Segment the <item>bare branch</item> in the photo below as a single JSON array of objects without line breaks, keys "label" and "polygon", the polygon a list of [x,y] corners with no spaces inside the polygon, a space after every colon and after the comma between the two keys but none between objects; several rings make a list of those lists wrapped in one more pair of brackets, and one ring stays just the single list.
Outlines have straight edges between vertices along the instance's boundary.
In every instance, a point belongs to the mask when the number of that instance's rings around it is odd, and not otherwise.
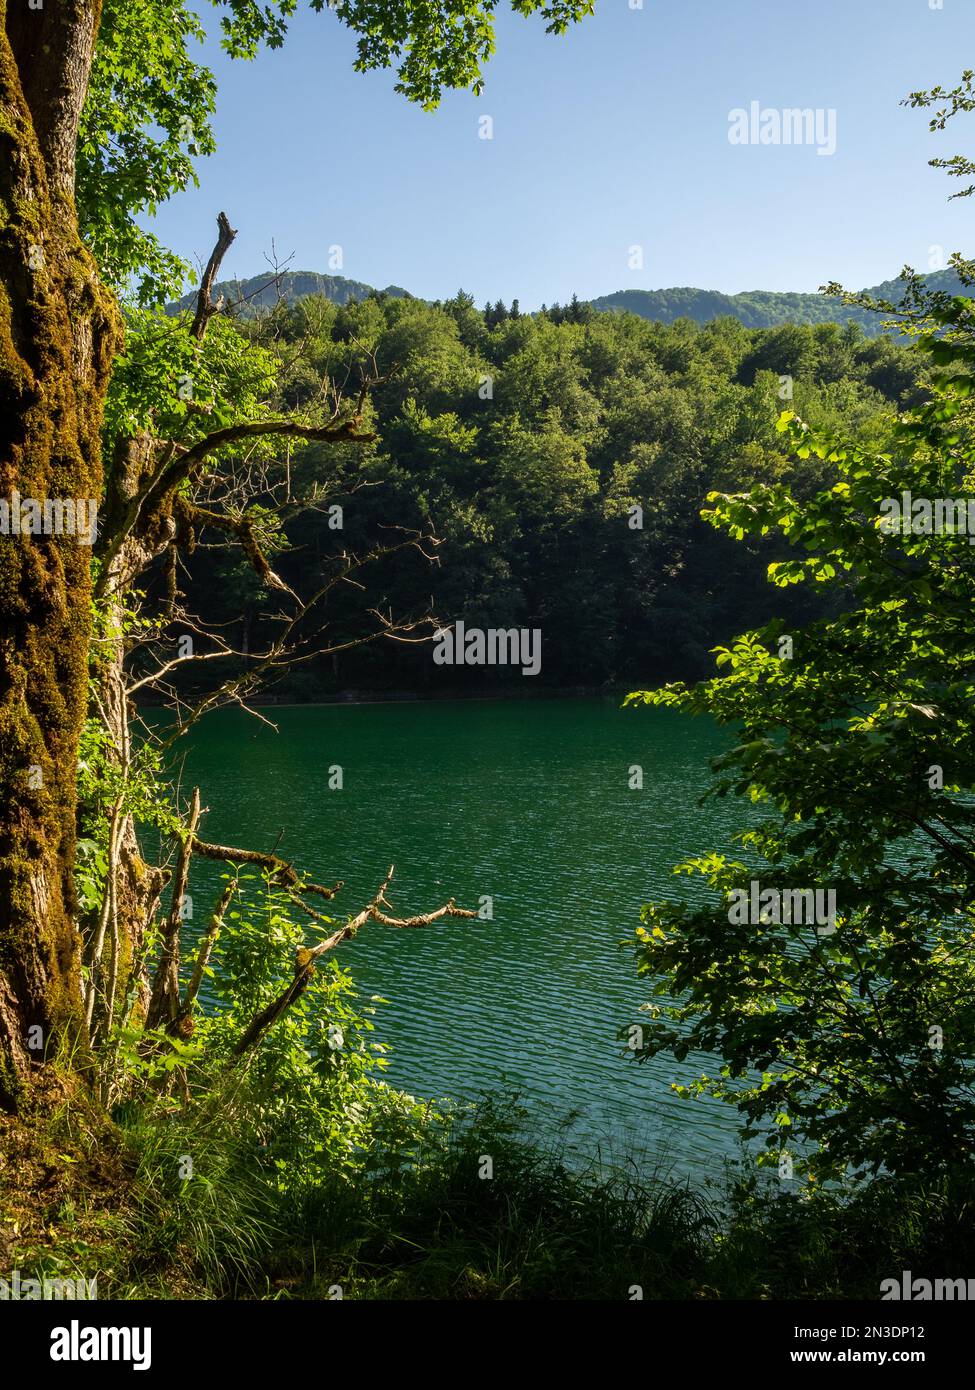
[{"label": "bare branch", "polygon": [[276,855],[227,846],[212,844],[193,838],[193,852],[204,858],[226,861],[237,864],[254,864],[273,871],[273,879],[285,887],[298,889],[303,893],[311,893],[326,899],[334,898],[345,884],[340,880],[333,888],[305,881],[290,863]]},{"label": "bare branch", "polygon": [[179,937],[183,901],[186,890],[190,862],[194,847],[194,836],[201,810],[199,788],[194,788],[186,836],[181,845],[178,857],[169,917],[163,927],[161,951],[146,1017],[146,1028],[150,1029],[162,1022],[172,1023],[177,1015],[179,1003]]},{"label": "bare branch", "polygon": [[236,230],[232,228],[225,213],[220,211],[217,219],[218,229],[218,239],[209,260],[200,285],[195,316],[190,331],[193,337],[201,342],[205,335],[210,319],[222,309],[222,299],[215,304],[212,301],[212,291],[220,266],[227,251],[237,235]]},{"label": "bare branch", "polygon": [[181,1021],[189,1016],[200,989],[213,947],[219,935],[225,914],[237,888],[237,881],[231,881],[226,887],[211,917],[206,931],[200,942],[192,976],[186,991],[179,1015]]},{"label": "bare branch", "polygon": [[408,918],[395,918],[381,909],[392,907],[386,896],[395,868],[391,865],[386,878],[372,901],[343,927],[314,947],[299,950],[296,955],[294,977],[276,999],[256,1014],[234,1048],[233,1065],[249,1050],[257,1045],[278,1019],[301,997],[313,978],[317,961],[321,956],[352,937],[370,919],[391,927],[400,928],[422,927],[448,916],[455,917],[476,918],[475,910],[459,908],[453,899],[434,911]]},{"label": "bare branch", "polygon": [[297,595],[272,569],[257,541],[253,522],[247,516],[234,516],[209,510],[178,497],[174,504],[174,511],[185,525],[212,526],[236,537],[256,573],[270,587],[286,593],[300,602]]}]

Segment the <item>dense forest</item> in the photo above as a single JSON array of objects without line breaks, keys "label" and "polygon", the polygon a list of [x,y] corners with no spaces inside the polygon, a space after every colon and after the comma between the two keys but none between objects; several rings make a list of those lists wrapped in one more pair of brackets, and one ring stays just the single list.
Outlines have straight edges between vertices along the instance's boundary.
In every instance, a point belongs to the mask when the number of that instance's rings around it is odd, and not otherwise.
[{"label": "dense forest", "polygon": [[[391,522],[437,538],[433,563],[415,552],[378,566],[365,578],[370,605],[475,625],[541,629],[543,650],[539,687],[596,687],[636,680],[702,675],[711,669],[710,649],[746,626],[768,620],[776,603],[787,621],[799,621],[810,612],[806,594],[770,595],[765,579],[768,547],[735,545],[703,522],[699,513],[709,491],[739,491],[759,482],[789,480],[806,493],[819,485],[822,469],[790,460],[774,425],[788,403],[813,425],[881,441],[896,412],[919,398],[916,364],[905,346],[833,324],[750,331],[730,317],[701,328],[686,320],[669,327],[577,304],[529,316],[498,304],[483,313],[462,293],[440,305],[381,295],[339,306],[318,295],[234,323],[248,343],[261,343],[279,365],[281,402],[292,409],[312,409],[340,365],[372,355],[384,380],[371,392],[367,424],[377,437],[364,448],[308,446],[295,454],[292,475],[296,489],[329,482],[329,504],[342,507],[341,531],[325,506],[283,523],[276,565],[285,580],[313,582],[337,548],[365,551]],[[526,685],[516,669],[435,669],[428,648],[385,642],[308,665],[276,686],[276,694],[313,700],[351,689],[431,693]],[[188,568],[187,596],[217,622],[240,621],[239,650],[261,645],[262,590],[253,569],[205,530]],[[356,607],[350,598],[344,620],[351,631]]]}]

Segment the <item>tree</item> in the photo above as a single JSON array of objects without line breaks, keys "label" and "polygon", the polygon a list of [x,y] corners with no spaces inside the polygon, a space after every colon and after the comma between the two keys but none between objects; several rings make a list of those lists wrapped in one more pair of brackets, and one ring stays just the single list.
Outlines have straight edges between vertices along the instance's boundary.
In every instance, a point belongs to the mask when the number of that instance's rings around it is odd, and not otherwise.
[{"label": "tree", "polygon": [[[965,70],[958,85],[952,89],[946,90],[939,85],[927,91],[921,90],[911,92],[902,104],[915,108],[927,108],[942,102],[947,103],[930,119],[929,128],[932,133],[943,131],[954,116],[975,110],[975,70]],[[929,161],[931,167],[946,169],[951,177],[966,179],[975,175],[975,164],[967,156],[958,155],[948,158],[935,158]],[[953,194],[952,198],[968,197],[975,193],[975,182]]]},{"label": "tree", "polygon": [[932,364],[928,400],[900,418],[891,452],[876,452],[783,415],[781,426],[799,458],[817,457],[831,468],[823,487],[803,502],[783,484],[765,484],[742,496],[712,494],[709,520],[735,537],[775,534],[807,555],[771,564],[770,579],[778,586],[812,582],[842,593],[841,613],[790,633],[779,623],[745,634],[717,656],[726,673],[691,689],[676,685],[628,699],[710,715],[734,731],[732,748],[716,762],[715,794],[749,796],[757,812],[738,836],[744,858],[716,851],[677,867],[705,882],[718,901],[662,902],[647,907],[638,937],[639,969],[656,983],[639,1054],[717,1052],[721,1071],[678,1089],[686,1094],[711,1092],[739,1106],[749,1135],[765,1137],[765,1161],[777,1164],[785,1151],[814,1178],[884,1170],[904,1177],[970,1170],[975,1121],[972,941],[975,937],[975,762],[971,740],[975,653],[969,617],[975,593],[970,535],[975,458],[971,401],[975,348],[970,328],[973,300],[933,309],[939,329],[918,342]]},{"label": "tree", "polygon": [[[747,862],[715,851],[675,870],[702,877],[723,898],[720,906],[648,905],[638,937],[639,970],[655,979],[654,995],[682,996],[679,1003],[648,1006],[652,1022],[635,1050],[644,1057],[670,1050],[681,1061],[696,1047],[722,1055],[721,1075],[676,1088],[686,1095],[709,1091],[739,1106],[749,1138],[765,1132],[765,1161],[775,1163],[798,1141],[794,1163],[816,1177],[886,1171],[905,1179],[971,1176],[975,1115],[972,941],[975,937],[975,762],[970,747],[975,652],[968,622],[975,580],[970,549],[975,518],[975,443],[972,406],[975,300],[928,289],[908,266],[899,303],[824,287],[863,309],[883,312],[930,360],[923,398],[900,418],[889,451],[806,425],[790,410],[779,423],[800,459],[819,458],[832,469],[826,486],[804,501],[782,484],[762,485],[745,496],[712,495],[709,520],[735,537],[778,535],[812,555],[769,565],[771,582],[783,586],[812,581],[840,592],[840,614],[792,634],[780,623],[746,634],[717,654],[728,674],[700,685],[636,693],[629,700],[707,713],[735,729],[734,746],[716,764],[715,794],[742,793],[771,813],[738,834]],[[930,122],[939,131],[957,113],[975,109],[971,70],[957,89],[911,93],[907,106],[949,102]],[[975,284],[975,267],[956,252],[951,262],[964,286]],[[975,167],[961,156],[930,163],[969,178]],[[886,349],[878,354],[874,370],[890,386]]]},{"label": "tree", "polygon": [[[401,526],[437,533],[437,565],[431,568],[414,551],[368,569],[368,588],[403,615],[432,609],[443,618],[518,625],[529,611],[546,616],[546,685],[695,678],[710,668],[707,649],[775,612],[759,546],[739,547],[699,519],[707,492],[789,477],[804,496],[815,489],[825,466],[813,458],[790,463],[774,426],[781,407],[778,356],[763,346],[777,330],[749,330],[731,319],[688,332],[619,313],[598,313],[587,326],[526,316],[489,333],[455,301],[433,306],[415,300],[365,301],[353,313],[309,296],[291,309],[238,322],[243,333],[276,344],[289,373],[280,390],[310,408],[325,374],[340,380],[356,363],[353,339],[374,354],[383,374],[399,363],[395,376],[372,391],[368,428],[378,436],[369,446],[311,446],[294,455],[296,499],[311,480],[350,492],[344,539],[359,554],[383,537],[379,525],[395,515]],[[892,341],[865,338],[837,359],[828,348],[836,330],[808,328],[808,370],[794,381],[795,406],[811,424],[880,441],[905,388],[916,386],[916,357]],[[431,667],[422,644],[384,643],[354,648],[333,661],[310,660],[300,677],[285,676],[282,691],[300,700],[309,689],[426,689]],[[229,550],[215,567],[212,532],[194,557],[180,558],[190,607],[228,624],[265,604],[255,578]],[[306,554],[303,566],[278,547],[274,567],[296,591],[306,592],[335,541],[315,509],[285,522],[286,542]],[[826,596],[790,589],[785,616],[792,622],[809,620]],[[557,486],[564,457],[584,459],[593,486],[584,491]],[[742,362],[759,352],[771,363],[748,388],[739,381]],[[476,672],[454,667],[447,678],[460,684],[480,679]],[[252,650],[268,628],[260,621],[249,626]],[[555,451],[539,447],[556,436],[563,442]],[[496,668],[490,679],[507,682],[506,668]]]},{"label": "tree", "polygon": [[[74,203],[75,142],[100,13],[99,5],[77,0],[41,10],[5,7],[5,29],[0,44],[0,109],[3,113],[2,238],[0,242],[0,277],[5,291],[0,309],[0,396],[3,402],[3,494],[9,499],[99,499],[102,489],[99,431],[111,364],[120,342],[120,317],[78,232]],[[80,1007],[78,940],[73,918],[74,790],[78,742],[85,713],[91,590],[90,554],[72,538],[23,541],[7,535],[0,550],[0,800],[3,808],[0,841],[0,1098],[11,1098],[28,1066],[28,1041],[55,1030],[70,1037],[77,1032]]]},{"label": "tree", "polygon": [[[102,500],[121,529],[119,545],[131,544],[133,504],[142,530],[137,542],[164,549],[173,496],[198,463],[243,436],[217,431],[178,457],[150,439],[110,461],[107,491],[99,437],[110,373],[122,339],[120,313],[78,228],[78,135],[84,117],[90,138],[82,142],[85,222],[115,276],[123,276],[148,259],[150,273],[171,273],[173,263],[140,241],[134,220],[157,196],[147,172],[161,143],[144,135],[148,123],[162,126],[161,197],[186,180],[190,172],[173,144],[173,123],[195,115],[202,127],[188,143],[204,150],[212,93],[203,74],[187,60],[184,40],[196,23],[178,3],[140,0],[140,13],[153,12],[141,31],[169,36],[158,47],[137,45],[125,79],[113,74],[110,61],[96,67],[96,43],[103,14],[101,0],[72,0],[35,9],[23,0],[4,0],[0,60],[0,110],[3,116],[2,235],[0,241],[0,399],[3,409],[3,492],[12,507],[20,497],[37,503]],[[87,1036],[82,1014],[81,949],[73,884],[77,752],[86,711],[92,592],[91,551],[67,535],[3,537],[0,565],[0,1103],[14,1104],[29,1074],[30,1057]],[[370,0],[339,0],[332,13],[359,36],[357,69],[396,68],[404,96],[432,108],[445,87],[479,87],[481,65],[493,49],[494,0],[375,6]],[[225,46],[234,57],[252,57],[261,43],[278,47],[294,5],[288,0],[260,9],[242,0],[228,0],[221,22]],[[582,0],[514,0],[513,9],[524,15],[540,12],[550,32],[560,32],[593,8]],[[105,130],[106,84],[112,84],[110,105],[128,110],[117,159],[100,160],[92,145]],[[127,12],[113,10],[106,40],[114,42]],[[138,96],[149,65],[151,97]],[[347,418],[339,426],[345,439],[354,427]],[[295,433],[268,421],[267,432]],[[139,923],[121,923],[121,931],[139,931]],[[180,101],[169,96],[172,75]]]}]

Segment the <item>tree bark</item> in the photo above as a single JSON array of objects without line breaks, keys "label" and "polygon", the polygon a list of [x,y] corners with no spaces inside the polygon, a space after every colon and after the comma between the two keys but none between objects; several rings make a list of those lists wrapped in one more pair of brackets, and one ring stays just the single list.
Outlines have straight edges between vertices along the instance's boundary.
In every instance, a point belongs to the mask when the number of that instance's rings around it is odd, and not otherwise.
[{"label": "tree bark", "polygon": [[[34,11],[25,0],[0,0],[0,333],[0,497],[13,513],[18,499],[101,501],[100,430],[110,368],[122,336],[119,314],[79,236],[73,194],[76,138],[100,16],[100,0],[61,0]],[[86,707],[90,632],[91,550],[74,535],[2,535],[0,539],[0,1103],[9,1108],[25,1097],[31,1064],[84,1037],[80,965],[73,885],[77,753]]]}]

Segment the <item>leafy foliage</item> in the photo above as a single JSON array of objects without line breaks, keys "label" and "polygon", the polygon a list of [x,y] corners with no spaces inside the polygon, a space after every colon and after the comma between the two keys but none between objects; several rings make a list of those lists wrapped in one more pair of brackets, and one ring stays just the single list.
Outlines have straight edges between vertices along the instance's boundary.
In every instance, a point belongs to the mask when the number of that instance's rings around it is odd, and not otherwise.
[{"label": "leafy foliage", "polygon": [[[920,398],[915,361],[902,345],[832,325],[751,331],[734,322],[666,327],[623,314],[508,316],[489,322],[463,291],[440,305],[382,296],[338,306],[315,295],[236,326],[280,358],[280,393],[287,408],[313,409],[325,377],[341,379],[373,353],[385,380],[373,391],[368,422],[379,439],[354,449],[308,447],[294,461],[295,487],[327,486],[344,509],[344,530],[331,534],[321,512],[289,520],[285,533],[294,553],[280,558],[280,571],[294,584],[312,581],[340,545],[362,553],[389,535],[388,522],[437,533],[437,567],[409,555],[374,567],[366,577],[371,607],[420,612],[431,600],[439,618],[491,626],[540,626],[544,635],[543,682],[573,684],[704,674],[708,648],[771,612],[762,570],[771,542],[738,548],[699,521],[707,491],[781,478],[805,496],[824,471],[819,459],[791,460],[775,428],[787,376],[795,406],[813,426],[854,432],[879,446],[889,433],[896,408]],[[344,687],[424,689],[432,678],[428,650],[406,644],[390,644],[308,669],[295,693]],[[204,552],[192,560],[190,593],[225,602],[224,620],[241,622],[240,590],[222,556]],[[824,596],[790,592],[786,616],[796,622],[821,609]],[[506,670],[467,672],[458,667],[449,677],[502,683]],[[337,613],[351,617],[352,600],[336,594]]]},{"label": "leafy foliage", "polygon": [[164,302],[178,291],[190,269],[139,225],[141,215],[154,214],[159,204],[197,180],[193,160],[215,150],[211,124],[215,103],[215,83],[211,72],[193,59],[193,45],[203,40],[206,30],[195,12],[171,0],[141,0],[136,4],[105,0],[88,95],[83,113],[77,152],[77,201],[81,230],[97,257],[104,279],[118,290],[131,292],[143,304]]},{"label": "leafy foliage", "polygon": [[[481,90],[481,68],[494,51],[494,18],[500,0],[429,0],[421,6],[406,0],[391,4],[376,0],[310,0],[313,11],[329,10],[358,37],[356,71],[395,68],[399,79],[395,89],[428,110],[437,107],[444,89],[471,88],[477,95]],[[229,12],[221,21],[226,49],[235,57],[253,57],[262,42],[272,49],[282,46],[288,21],[297,8],[297,0],[275,0],[262,8],[242,0],[214,0]],[[549,33],[564,33],[568,26],[593,12],[594,0],[511,0],[511,10],[526,17],[540,12]]]},{"label": "leafy foliage", "polygon": [[105,411],[104,434],[108,452],[118,439],[149,433],[158,438],[175,440],[185,448],[224,426],[264,418],[276,393],[279,363],[271,353],[237,333],[229,321],[217,316],[201,344],[186,331],[185,323],[152,310],[128,310],[126,345],[114,369]]},{"label": "leafy foliage", "polygon": [[[943,131],[954,116],[975,110],[975,70],[965,70],[959,83],[952,89],[947,90],[939,85],[927,91],[920,90],[910,93],[903,104],[913,107],[927,108],[942,102],[947,103],[930,119],[929,128],[932,133]],[[946,170],[950,177],[965,179],[975,175],[975,164],[966,156],[957,155],[947,158],[936,158],[929,161],[930,166]],[[970,197],[975,192],[975,182],[952,195],[952,198]]]},{"label": "leafy foliage", "polygon": [[[776,586],[813,583],[845,594],[844,611],[786,635],[780,622],[747,634],[717,655],[725,673],[692,689],[679,685],[629,696],[630,703],[658,704],[709,715],[736,731],[734,748],[717,762],[716,795],[747,795],[762,817],[739,835],[745,859],[714,853],[677,868],[704,881],[718,903],[659,902],[646,908],[637,951],[641,973],[656,982],[642,1055],[715,1051],[725,1061],[718,1076],[703,1075],[687,1092],[710,1091],[737,1104],[774,1163],[785,1150],[814,1178],[851,1171],[934,1175],[970,1164],[975,1112],[971,1060],[975,1047],[972,946],[975,935],[975,764],[970,743],[975,661],[970,615],[975,581],[969,536],[963,524],[902,533],[886,524],[887,499],[970,497],[975,449],[971,435],[972,300],[934,310],[943,333],[919,340],[930,364],[931,399],[901,416],[889,451],[878,451],[785,414],[779,424],[797,458],[826,464],[825,484],[805,498],[783,483],[762,484],[744,495],[712,495],[709,520],[735,537],[779,534],[800,556],[769,567]],[[747,922],[729,904],[755,881],[765,889],[835,891],[835,933],[773,909]]]},{"label": "leafy foliage", "polygon": [[[342,1173],[350,1174],[362,1167],[374,1145],[389,1148],[395,1127],[399,1143],[418,1141],[430,1108],[390,1089],[378,1078],[387,1064],[385,1045],[375,1040],[373,1018],[378,997],[360,1007],[350,974],[330,960],[319,965],[306,991],[270,1031],[246,1066],[250,1121],[263,1164],[271,1168],[281,1189],[296,1192]],[[245,873],[237,876],[237,905],[228,912],[208,974],[210,985],[207,1012],[199,1017],[195,1037],[206,1046],[207,1068],[220,1067],[233,1055],[233,1048],[253,1016],[278,996],[293,975],[296,953],[307,950],[305,928],[295,921],[292,900],[269,879]],[[325,919],[315,925],[323,936],[334,924]]]}]

